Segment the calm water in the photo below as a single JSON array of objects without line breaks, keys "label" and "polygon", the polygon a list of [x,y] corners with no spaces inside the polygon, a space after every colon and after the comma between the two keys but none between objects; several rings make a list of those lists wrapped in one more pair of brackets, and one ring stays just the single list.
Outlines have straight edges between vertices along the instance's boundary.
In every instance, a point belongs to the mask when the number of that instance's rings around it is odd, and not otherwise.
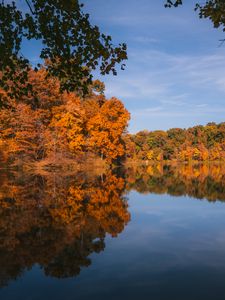
[{"label": "calm water", "polygon": [[176,168],[156,166],[109,173],[98,176],[87,174],[59,174],[55,173],[40,175],[13,173],[8,174],[1,172],[0,180],[0,299],[42,300],[47,299],[99,299],[225,299],[225,170],[223,166],[184,166]]}]

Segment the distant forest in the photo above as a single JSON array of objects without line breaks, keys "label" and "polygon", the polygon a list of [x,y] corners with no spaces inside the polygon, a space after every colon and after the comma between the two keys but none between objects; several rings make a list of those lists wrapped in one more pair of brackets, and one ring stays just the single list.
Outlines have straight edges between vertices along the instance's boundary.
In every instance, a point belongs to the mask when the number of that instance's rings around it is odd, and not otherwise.
[{"label": "distant forest", "polygon": [[161,161],[169,161],[173,160],[180,161],[214,161],[225,160],[225,122],[219,124],[213,123],[209,123],[205,126],[198,125],[187,129],[173,128],[166,131],[146,131],[148,130],[141,131],[136,134],[128,134],[126,137],[126,149],[127,157],[134,160]]}]

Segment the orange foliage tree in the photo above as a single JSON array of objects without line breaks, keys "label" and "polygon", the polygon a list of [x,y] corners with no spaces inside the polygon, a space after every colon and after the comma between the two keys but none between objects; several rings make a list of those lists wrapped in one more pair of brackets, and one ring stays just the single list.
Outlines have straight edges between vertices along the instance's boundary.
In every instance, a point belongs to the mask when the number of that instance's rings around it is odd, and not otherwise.
[{"label": "orange foliage tree", "polygon": [[[60,84],[55,78],[49,77],[46,81],[46,71],[44,68],[37,72],[29,71],[29,83],[34,87],[32,94],[20,97],[18,101],[7,99],[7,106],[1,107],[0,122],[0,161],[16,162],[18,159],[22,161],[37,161],[48,158],[56,160],[60,157],[65,157],[74,159],[78,156],[90,153],[106,158],[109,162],[121,160],[125,153],[125,148],[123,140],[123,136],[126,129],[129,118],[129,114],[123,105],[122,102],[115,98],[108,100],[102,94],[103,86],[97,81],[97,89],[95,85],[90,88],[89,95],[84,98],[79,97],[77,93],[60,93]],[[100,94],[94,93],[94,90],[100,91]]]},{"label": "orange foliage tree", "polygon": [[125,152],[124,141],[123,143],[122,137],[125,127],[126,129],[127,120],[129,119],[129,115],[128,111],[124,108],[123,104],[117,98],[113,98],[104,103],[100,108],[99,112],[90,119],[87,123],[87,130],[89,133],[89,147],[96,149],[103,159],[104,156],[109,160],[124,156]]}]

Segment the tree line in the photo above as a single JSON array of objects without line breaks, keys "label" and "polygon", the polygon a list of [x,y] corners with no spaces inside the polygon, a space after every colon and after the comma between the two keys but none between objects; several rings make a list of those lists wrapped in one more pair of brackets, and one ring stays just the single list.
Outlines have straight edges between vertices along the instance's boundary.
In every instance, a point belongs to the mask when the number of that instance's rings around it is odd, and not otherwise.
[{"label": "tree line", "polygon": [[155,131],[146,131],[148,130],[141,131],[136,134],[130,134],[126,135],[126,152],[129,159],[135,160],[158,161],[174,161],[172,160],[181,161],[210,161],[225,160],[225,122],[218,124],[212,122],[204,126],[199,125],[187,129],[173,128],[166,131],[159,130]]}]

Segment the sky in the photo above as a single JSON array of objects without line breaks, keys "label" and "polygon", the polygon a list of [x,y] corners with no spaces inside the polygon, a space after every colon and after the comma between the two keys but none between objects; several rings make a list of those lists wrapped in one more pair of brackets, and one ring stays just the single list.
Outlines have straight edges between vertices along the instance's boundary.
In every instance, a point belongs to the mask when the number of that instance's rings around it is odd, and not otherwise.
[{"label": "sky", "polygon": [[[101,31],[112,36],[115,45],[124,41],[128,47],[128,58],[124,72],[118,68],[118,76],[111,75],[102,77],[96,73],[94,75],[106,83],[106,97],[114,96],[120,99],[131,114],[131,120],[128,128],[129,132],[134,133],[144,129],[151,130],[165,130],[175,127],[185,128],[200,124],[204,125],[213,121],[218,123],[225,121],[225,46],[218,41],[224,38],[224,33],[219,29],[214,29],[209,20],[199,20],[198,15],[194,10],[195,1],[189,0],[180,8],[166,9],[162,0],[82,0],[85,5],[84,10],[90,14],[91,22],[99,26]],[[31,60],[35,61],[38,49],[35,45],[26,47]]]}]

